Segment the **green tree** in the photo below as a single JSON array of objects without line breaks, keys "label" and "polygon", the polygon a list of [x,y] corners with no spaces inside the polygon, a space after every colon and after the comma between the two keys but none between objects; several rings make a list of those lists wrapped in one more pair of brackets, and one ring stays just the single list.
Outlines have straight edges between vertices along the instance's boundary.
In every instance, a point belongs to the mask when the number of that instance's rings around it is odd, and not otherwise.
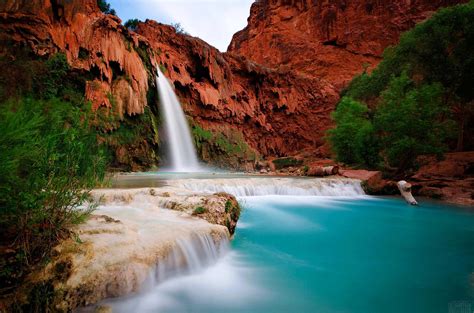
[{"label": "green tree", "polygon": [[135,31],[137,27],[139,22],[141,21],[137,19],[130,19],[128,20],[124,23],[124,26],[133,31]]},{"label": "green tree", "polygon": [[111,7],[109,3],[105,0],[97,0],[97,5],[98,5],[100,10],[106,14],[116,15],[116,11],[112,8]]},{"label": "green tree", "polygon": [[388,88],[382,94],[382,100],[377,109],[374,121],[375,128],[379,136],[384,156],[389,165],[402,171],[414,166],[417,156],[425,154],[440,154],[446,150],[446,139],[450,134],[452,127],[451,121],[446,118],[449,109],[442,102],[443,88],[439,83],[416,86],[404,71],[401,76],[392,78]]},{"label": "green tree", "polygon": [[443,89],[442,103],[449,108],[457,123],[458,138],[457,143],[457,151],[465,150],[465,139],[471,139],[468,148],[473,148],[472,136],[465,136],[466,131],[472,135],[474,131],[472,120],[474,115],[474,58],[474,0],[466,4],[453,6],[439,10],[432,18],[418,25],[413,29],[402,36],[397,46],[387,48],[379,65],[371,74],[364,73],[354,78],[344,95],[363,101],[372,101],[377,100],[390,83],[393,76],[399,76],[405,71],[409,77],[415,81],[427,84],[440,83]]},{"label": "green tree", "polygon": [[374,135],[374,128],[369,118],[369,112],[366,105],[353,99],[348,97],[344,97],[339,104],[335,112],[331,115],[335,121],[337,126],[328,132],[329,138],[336,153],[338,160],[350,164],[358,163],[363,164],[369,167],[375,167],[379,161],[378,152],[378,143]]}]

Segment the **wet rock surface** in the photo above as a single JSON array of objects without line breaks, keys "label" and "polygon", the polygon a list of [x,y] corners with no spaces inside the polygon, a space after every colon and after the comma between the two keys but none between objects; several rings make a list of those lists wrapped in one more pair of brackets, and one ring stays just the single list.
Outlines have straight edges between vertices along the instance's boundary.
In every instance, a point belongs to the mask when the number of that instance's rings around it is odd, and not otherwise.
[{"label": "wet rock surface", "polygon": [[[163,279],[155,271],[156,266],[186,267],[191,266],[182,258],[180,250],[187,241],[223,249],[235,229],[240,212],[240,207],[233,196],[223,193],[212,195],[194,192],[180,188],[170,188],[118,189],[102,189],[93,191],[93,197],[100,201],[100,205],[87,222],[74,229],[75,235],[72,239],[64,241],[54,249],[52,261],[44,269],[33,274],[28,285],[32,288],[47,285],[51,286],[50,303],[59,312],[68,312],[75,308],[88,306],[107,298],[123,296],[141,290],[152,281]],[[205,212],[194,214],[197,207],[205,207]],[[180,269],[166,268],[170,271],[180,271]]]}]

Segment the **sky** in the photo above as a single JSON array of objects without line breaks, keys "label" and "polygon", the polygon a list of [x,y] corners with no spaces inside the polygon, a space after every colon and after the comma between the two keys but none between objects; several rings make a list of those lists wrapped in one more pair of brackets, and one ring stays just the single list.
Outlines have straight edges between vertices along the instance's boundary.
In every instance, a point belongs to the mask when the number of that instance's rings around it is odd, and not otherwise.
[{"label": "sky", "polygon": [[125,23],[128,19],[137,18],[143,21],[147,19],[152,19],[165,24],[180,23],[184,30],[191,35],[202,39],[223,52],[226,51],[234,33],[242,29],[247,25],[247,21],[250,11],[250,7],[254,0],[108,0],[112,8],[116,10],[117,14]]}]

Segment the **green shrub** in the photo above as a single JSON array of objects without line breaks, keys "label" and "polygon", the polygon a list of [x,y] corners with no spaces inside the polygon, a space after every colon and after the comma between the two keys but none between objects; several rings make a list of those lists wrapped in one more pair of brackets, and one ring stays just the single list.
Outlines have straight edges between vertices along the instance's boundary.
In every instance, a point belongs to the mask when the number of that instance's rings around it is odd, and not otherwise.
[{"label": "green shrub", "polygon": [[137,19],[130,19],[128,20],[124,23],[124,26],[133,31],[136,30],[137,27],[139,22],[141,21]]},{"label": "green shrub", "polygon": [[193,215],[197,215],[202,214],[207,212],[207,209],[201,206],[194,209],[196,210],[193,211]]},{"label": "green shrub", "polygon": [[225,204],[225,213],[229,213],[232,209],[232,202],[229,200],[227,200]]},{"label": "green shrub", "polygon": [[220,130],[207,130],[203,128],[190,119],[190,123],[192,126],[192,133],[197,150],[202,160],[209,161],[217,165],[227,166],[238,164],[242,161],[253,160],[257,159],[257,154],[246,142],[242,134],[238,131],[227,128]]},{"label": "green shrub", "polygon": [[89,190],[102,181],[105,174],[106,163],[102,149],[98,146],[95,134],[88,124],[90,110],[74,106],[56,99],[44,100],[35,100],[24,98],[0,105],[0,160],[0,226],[3,232],[1,240],[10,244],[16,251],[16,263],[4,266],[14,267],[19,278],[27,266],[31,266],[47,258],[53,246],[62,238],[69,236],[71,226],[83,221],[93,206],[85,204],[89,197]]},{"label": "green shrub", "polygon": [[116,11],[112,8],[111,7],[109,3],[105,0],[97,0],[97,4],[99,8],[103,13],[107,14],[116,15]]}]

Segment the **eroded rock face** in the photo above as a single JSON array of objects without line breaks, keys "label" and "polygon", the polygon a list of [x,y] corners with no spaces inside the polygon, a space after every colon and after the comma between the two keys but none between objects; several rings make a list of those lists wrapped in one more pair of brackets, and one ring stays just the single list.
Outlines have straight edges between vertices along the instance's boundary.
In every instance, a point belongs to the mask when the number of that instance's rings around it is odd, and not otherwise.
[{"label": "eroded rock face", "polygon": [[324,144],[322,138],[327,127],[331,124],[329,115],[338,99],[338,95],[330,84],[317,78],[305,76],[286,70],[272,70],[237,56],[220,52],[200,39],[176,33],[173,27],[150,21],[138,25],[137,32],[149,41],[157,57],[156,62],[166,69],[165,74],[172,82],[187,114],[193,117],[197,123],[207,129],[220,130],[231,128],[243,133],[245,140],[264,156],[273,155],[285,155],[307,148],[316,149]]},{"label": "eroded rock face", "polygon": [[[129,31],[121,25],[121,21],[118,17],[104,14],[99,10],[96,0],[73,1],[55,0],[7,0],[0,3],[0,39],[2,43],[0,52],[5,52],[9,45],[15,44],[26,45],[38,56],[45,56],[60,52],[65,53],[69,63],[73,69],[89,73],[91,78],[86,85],[86,98],[92,101],[95,108],[99,106],[112,106],[106,94],[112,94],[119,106],[118,111],[131,115],[143,113],[146,104],[146,93],[148,89],[148,76],[146,67],[137,50],[146,49],[147,43],[138,35]],[[115,82],[119,77],[125,82],[119,85]]]},{"label": "eroded rock face", "polygon": [[288,68],[310,76],[324,78],[340,89],[351,80],[354,75],[363,71],[364,66],[373,67],[379,62],[382,53],[386,47],[397,43],[401,33],[410,29],[417,23],[426,19],[441,7],[467,2],[466,0],[346,0],[258,0],[252,5],[247,27],[235,34],[227,51],[242,55],[256,62],[272,68]]},{"label": "eroded rock face", "polygon": [[459,152],[457,153],[447,153],[442,160],[438,160],[435,156],[427,156],[419,158],[420,168],[410,179],[413,183],[413,187],[417,195],[441,199],[448,202],[465,205],[474,205],[474,152]]}]

